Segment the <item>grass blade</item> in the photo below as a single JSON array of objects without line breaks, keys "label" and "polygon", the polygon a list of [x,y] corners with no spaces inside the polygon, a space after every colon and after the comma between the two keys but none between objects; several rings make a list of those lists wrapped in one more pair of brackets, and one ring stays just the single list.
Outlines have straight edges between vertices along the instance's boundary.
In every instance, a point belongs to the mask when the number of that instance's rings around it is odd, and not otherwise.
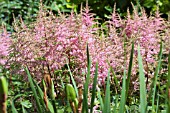
[{"label": "grass blade", "polygon": [[107,79],[106,92],[105,96],[104,109],[102,113],[110,113],[110,70],[109,68]]},{"label": "grass blade", "polygon": [[100,88],[97,88],[97,96],[99,99],[101,109],[103,112],[104,107],[103,100],[101,96]]},{"label": "grass blade", "polygon": [[11,103],[12,113],[18,113],[18,112],[15,107],[14,104],[13,100]]},{"label": "grass blade", "polygon": [[67,63],[68,70],[70,74],[71,80],[73,84],[74,90],[75,88],[76,96],[79,97],[78,93],[78,89],[76,85],[76,83],[71,72],[69,65]]},{"label": "grass blade", "polygon": [[26,66],[25,70],[27,74],[30,85],[34,95],[36,101],[37,107],[38,112],[41,113],[42,113],[42,111],[39,99],[35,88],[34,85],[32,78],[27,67]]},{"label": "grass blade", "polygon": [[22,106],[22,113],[27,113],[23,105]]},{"label": "grass blade", "polygon": [[154,92],[153,90],[152,104],[152,109],[153,111],[151,112],[155,112],[154,102],[155,102],[156,86],[157,82],[158,74],[160,70],[161,66],[162,52],[163,48],[162,41],[161,43],[160,50],[158,58],[160,58],[158,60],[158,64],[156,68],[153,81],[154,85],[154,90],[153,88]]},{"label": "grass blade", "polygon": [[142,113],[146,113],[147,102],[146,99],[146,88],[145,79],[144,70],[143,66],[142,59],[140,52],[140,45],[138,45],[138,57],[139,71],[139,75],[140,89],[140,112]]},{"label": "grass blade", "polygon": [[[37,89],[37,91],[40,96],[38,97],[40,97],[40,101],[42,104],[44,108],[46,108],[43,97],[44,95],[42,90],[35,81],[33,81]],[[48,104],[49,111],[52,113],[54,113],[54,109],[53,106],[49,100],[47,100]],[[48,111],[47,109],[46,111]]]},{"label": "grass blade", "polygon": [[129,86],[131,73],[132,69],[133,58],[134,48],[134,42],[132,42],[132,46],[130,58],[128,72],[128,76],[126,81],[126,70],[124,69],[123,86],[122,85],[121,97],[120,106],[119,113],[124,113],[125,109],[126,100],[128,95]]},{"label": "grass blade", "polygon": [[117,108],[119,99],[119,95],[116,94],[115,97],[114,101],[115,100],[114,110],[113,113],[117,113],[118,112]]},{"label": "grass blade", "polygon": [[91,106],[90,113],[94,112],[93,111],[94,102],[96,94],[96,87],[97,83],[98,69],[98,63],[96,63],[95,74],[93,81],[92,95],[91,102]]},{"label": "grass blade", "polygon": [[157,102],[156,113],[158,113],[159,109],[159,90],[158,93]]},{"label": "grass blade", "polygon": [[118,80],[115,73],[112,66],[111,68],[110,66],[110,70],[113,76],[113,82],[114,80],[116,95],[117,93],[117,92],[121,90],[120,87],[119,82],[118,84]]},{"label": "grass blade", "polygon": [[86,112],[84,113],[88,113],[88,89],[90,77],[90,72],[91,62],[89,53],[88,44],[87,47],[87,68],[88,66],[87,72],[86,81],[85,82],[83,94],[83,105],[82,109],[83,113]]},{"label": "grass blade", "polygon": [[130,58],[128,69],[128,76],[126,82],[126,97],[125,101],[126,101],[128,94],[129,88],[130,78],[132,70],[133,59],[134,49],[134,42],[132,42],[132,46]]},{"label": "grass blade", "polygon": [[121,94],[121,98],[120,105],[119,113],[124,113],[125,109],[126,97],[126,88],[125,90],[126,86],[126,70],[124,69],[123,83]]}]

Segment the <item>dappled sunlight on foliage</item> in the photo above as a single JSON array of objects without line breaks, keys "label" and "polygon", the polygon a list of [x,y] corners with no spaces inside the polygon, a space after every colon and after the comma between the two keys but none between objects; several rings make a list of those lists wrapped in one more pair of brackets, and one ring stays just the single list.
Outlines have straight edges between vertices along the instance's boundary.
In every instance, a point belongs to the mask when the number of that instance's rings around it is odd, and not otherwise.
[{"label": "dappled sunlight on foliage", "polygon": [[[160,98],[161,103],[165,99],[166,85],[168,73],[168,61],[170,38],[170,22],[161,18],[158,8],[154,15],[147,15],[142,7],[137,7],[132,5],[133,9],[132,15],[128,9],[127,12],[127,16],[121,19],[121,15],[116,10],[116,5],[114,6],[112,14],[108,20],[101,24],[95,14],[90,12],[92,9],[87,5],[78,13],[73,11],[68,14],[63,13],[59,9],[56,16],[52,11],[49,11],[41,4],[35,21],[28,23],[24,22],[21,17],[19,21],[18,19],[14,18],[13,29],[12,33],[7,32],[3,25],[0,35],[0,73],[4,74],[8,72],[7,77],[10,81],[17,76],[21,82],[16,82],[16,86],[20,88],[22,84],[26,86],[30,85],[32,89],[28,88],[31,98],[30,100],[39,107],[35,108],[40,112],[46,111],[51,112],[56,109],[56,103],[69,111],[71,110],[75,112],[79,109],[88,112],[88,107],[91,104],[91,111],[95,109],[97,113],[105,110],[112,111],[120,106],[120,111],[124,109],[126,104],[130,106],[125,109],[131,109],[135,102],[144,106],[151,106],[151,99],[149,91],[155,95],[158,87],[158,93],[164,96]],[[153,97],[152,108],[154,108],[155,103],[154,99],[160,96]],[[112,101],[118,101],[119,101],[121,97],[121,102],[117,104]],[[161,108],[165,107],[165,104],[158,106]],[[71,108],[63,107],[66,105],[72,106]],[[17,89],[12,92],[10,85],[10,93],[14,93]],[[87,103],[91,99],[94,103]],[[145,99],[149,99],[148,105]],[[106,101],[101,99],[105,96]],[[143,102],[141,95],[145,98]],[[42,105],[45,108],[41,111]],[[34,96],[36,100],[31,99]],[[140,106],[138,110],[142,111]],[[121,92],[121,96],[117,94]],[[22,93],[25,89],[25,88],[22,89]],[[149,111],[149,107],[146,109]]]}]

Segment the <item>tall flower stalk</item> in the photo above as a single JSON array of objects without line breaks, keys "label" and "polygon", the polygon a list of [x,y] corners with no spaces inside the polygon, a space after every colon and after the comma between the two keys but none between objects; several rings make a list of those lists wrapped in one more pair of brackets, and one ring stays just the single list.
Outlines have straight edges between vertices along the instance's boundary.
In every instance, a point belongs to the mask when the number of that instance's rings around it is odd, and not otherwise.
[{"label": "tall flower stalk", "polygon": [[[105,23],[104,27],[108,30],[103,30],[103,29],[95,18],[95,14],[90,13],[91,9],[87,5],[78,15],[73,12],[66,14],[58,13],[59,15],[55,16],[52,12],[48,11],[42,7],[41,8],[38,14],[36,21],[31,24],[27,25],[21,20],[18,25],[16,21],[14,25],[15,32],[11,36],[12,43],[9,43],[7,37],[5,43],[4,36],[5,35],[1,36],[0,41],[4,44],[0,45],[5,49],[0,50],[1,51],[0,56],[4,56],[9,55],[8,50],[7,51],[8,46],[12,47],[12,52],[13,56],[8,63],[14,63],[23,66],[27,65],[30,70],[31,74],[35,75],[35,78],[40,79],[42,76],[44,66],[48,65],[51,72],[61,69],[68,63],[72,72],[76,76],[84,76],[84,74],[87,74],[86,49],[87,42],[88,44],[92,62],[91,70],[91,77],[93,77],[95,72],[95,65],[98,61],[98,82],[104,85],[107,76],[108,70],[111,66],[118,78],[122,79],[125,64],[127,70],[128,68],[131,44],[134,40],[134,61],[132,69],[132,77],[131,77],[134,88],[136,91],[138,89],[137,78],[138,70],[137,53],[137,44],[139,43],[141,48],[140,50],[143,60],[145,75],[147,75],[148,80],[152,77],[153,73],[153,65],[156,65],[156,61],[159,48],[159,44],[165,34],[163,34],[165,26],[165,22],[160,16],[159,12],[157,11],[154,16],[148,16],[141,7],[139,16],[138,9],[134,7],[133,15],[128,10],[126,19],[121,19],[115,8],[113,12],[110,20]],[[22,70],[16,72],[19,72],[22,74]],[[79,77],[82,79],[84,77]],[[126,47],[123,45],[126,44]]]}]

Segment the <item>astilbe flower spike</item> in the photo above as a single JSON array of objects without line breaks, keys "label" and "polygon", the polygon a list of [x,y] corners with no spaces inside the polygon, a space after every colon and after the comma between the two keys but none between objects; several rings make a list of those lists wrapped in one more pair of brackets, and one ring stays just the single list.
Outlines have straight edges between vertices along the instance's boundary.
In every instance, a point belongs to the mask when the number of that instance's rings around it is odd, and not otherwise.
[{"label": "astilbe flower spike", "polygon": [[8,57],[10,53],[10,46],[11,44],[10,33],[7,32],[5,27],[3,27],[0,33],[0,65],[6,65],[7,61],[8,61]]},{"label": "astilbe flower spike", "polygon": [[148,78],[152,78],[153,74],[153,67],[157,66],[156,65],[156,61],[155,63],[159,51],[159,47],[161,40],[161,32],[164,28],[164,22],[162,18],[160,17],[159,12],[156,12],[156,16],[154,18],[153,16],[147,17],[147,15],[145,13],[144,9],[141,8],[141,16],[136,12],[138,12],[136,8],[134,8],[134,12],[132,16],[128,13],[127,20],[125,26],[125,31],[127,38],[128,41],[133,40],[135,41],[135,55],[134,62],[133,75],[136,75],[138,71],[137,72],[138,67],[137,60],[137,47],[138,43],[140,44],[141,48],[141,52],[143,60],[144,65],[145,73],[147,77],[147,81],[148,83]]},{"label": "astilbe flower spike", "polygon": [[46,65],[47,64],[50,66],[51,70],[56,70],[61,69],[69,60],[69,63],[74,63],[78,67],[74,70],[81,73],[82,73],[82,70],[87,66],[86,63],[86,45],[88,42],[90,46],[92,49],[95,41],[95,35],[97,31],[94,26],[98,23],[93,21],[93,14],[89,14],[89,9],[85,10],[83,10],[81,14],[77,15],[76,16],[73,12],[69,15],[60,14],[60,16],[56,17],[50,12],[46,12],[45,10],[41,10],[37,18],[37,21],[30,25],[18,26],[17,31],[18,32],[14,34],[14,37],[17,37],[13,44],[17,58],[15,58],[15,62],[22,65],[28,65],[29,69],[39,79],[43,69],[42,65]]},{"label": "astilbe flower spike", "polygon": [[91,70],[91,76],[93,77],[95,70],[95,66],[98,61],[98,74],[98,81],[101,85],[105,84],[105,79],[109,70],[110,66],[114,71],[117,77],[121,79],[125,65],[128,69],[128,66],[130,55],[131,42],[134,41],[135,45],[134,59],[131,79],[132,79],[135,86],[133,86],[137,88],[136,83],[138,76],[137,77],[138,70],[137,57],[137,46],[139,42],[141,48],[141,52],[144,62],[145,73],[151,78],[153,70],[152,68],[155,63],[156,58],[159,51],[159,44],[161,40],[162,35],[160,31],[163,31],[165,26],[162,18],[160,16],[158,11],[155,16],[147,16],[141,7],[141,15],[139,15],[137,9],[135,8],[132,16],[128,10],[126,19],[121,19],[119,14],[116,13],[116,9],[114,9],[111,20],[107,21],[105,27],[109,30],[103,31],[102,25],[101,28],[94,17],[96,15],[90,13],[90,9],[87,5],[79,14],[75,14],[72,12],[68,15],[60,13],[56,16],[42,8],[41,9],[37,17],[36,21],[29,25],[22,24],[15,27],[16,32],[12,35],[14,38],[12,46],[14,47],[15,58],[13,58],[11,62],[16,62],[21,65],[27,65],[32,73],[36,77],[40,79],[43,74],[43,66],[48,65],[53,72],[56,70],[63,69],[63,68],[67,62],[70,65],[71,69],[75,76],[83,76],[83,72],[86,74],[87,70],[86,45],[88,44],[90,55],[92,61]]}]

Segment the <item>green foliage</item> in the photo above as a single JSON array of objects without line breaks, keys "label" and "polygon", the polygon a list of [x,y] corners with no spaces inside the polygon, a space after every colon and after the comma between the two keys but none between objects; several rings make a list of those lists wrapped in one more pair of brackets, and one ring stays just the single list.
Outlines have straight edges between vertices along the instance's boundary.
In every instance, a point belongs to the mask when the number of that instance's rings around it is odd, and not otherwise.
[{"label": "green foliage", "polygon": [[124,69],[123,84],[121,93],[121,97],[120,106],[119,113],[124,113],[125,111],[125,106],[127,99],[129,89],[130,79],[131,74],[132,70],[133,59],[134,49],[134,42],[132,42],[131,56],[130,57],[129,65],[128,68],[129,66],[128,71],[128,75],[126,80],[126,70]]},{"label": "green foliage", "polygon": [[71,72],[69,65],[67,63],[68,70],[70,74],[70,77],[74,87],[75,91],[77,97],[79,97],[78,93],[78,89],[77,89],[75,81]]},{"label": "green foliage", "polygon": [[7,26],[8,30],[12,29],[10,28],[12,24],[13,20],[13,16],[17,17],[17,18],[21,17],[22,18],[26,21],[29,22],[34,20],[36,15],[36,13],[38,10],[39,4],[39,0],[21,0],[23,1],[19,0],[1,0],[0,3],[0,16],[1,20],[0,21],[0,25],[5,24]]},{"label": "green foliage", "polygon": [[[37,89],[37,91],[39,95],[40,102],[44,109],[45,108],[46,108],[44,100],[44,96],[43,98],[44,94],[42,90],[36,82],[34,80],[34,83]],[[46,113],[48,110],[49,109],[49,110],[51,113],[55,113],[54,110],[53,106],[49,100],[48,98],[47,101],[47,107],[48,109],[45,109]]]},{"label": "green foliage", "polygon": [[[75,13],[76,12],[80,11],[81,5],[82,3],[85,7],[87,1],[88,1],[88,4],[92,10],[92,12],[96,14],[96,17],[98,17],[102,19],[102,20],[107,19],[108,19],[108,15],[113,11],[113,7],[115,3],[117,6],[117,10],[120,14],[122,17],[126,15],[126,12],[127,8],[131,8],[129,9],[132,10],[131,3],[136,4],[134,5],[139,5],[146,8],[147,13],[154,12],[158,9],[156,8],[159,7],[161,13],[162,13],[167,16],[170,8],[170,1],[168,0],[141,0],[143,1],[138,0],[43,0],[43,4],[47,9],[51,10],[56,14],[58,14],[58,10],[62,11],[60,12],[70,13],[73,9]],[[28,23],[34,21],[37,15],[38,9],[39,11],[40,0],[0,0],[0,16],[1,20],[0,21],[0,25],[4,24],[6,25],[8,30],[13,31],[11,28],[13,20],[13,16],[19,19],[21,17],[22,19]]]},{"label": "green foliage", "polygon": [[0,75],[0,104],[1,102],[0,107],[0,113],[7,113],[7,112],[6,109],[7,111],[6,106],[7,101],[8,89],[8,85],[5,77]]},{"label": "green foliage", "polygon": [[[134,48],[134,42],[132,42],[132,46],[130,58],[128,69],[128,73],[126,81],[126,99],[127,99],[128,94],[129,90],[130,79],[132,71],[133,62]],[[125,101],[126,101],[126,100],[125,100]]]},{"label": "green foliage", "polygon": [[[55,77],[51,79],[51,85],[47,91],[49,91],[49,93],[44,92],[48,85],[42,79],[43,86],[42,86],[34,80],[29,71],[28,68],[25,68],[28,78],[28,82],[23,81],[26,79],[18,75],[9,75],[7,73],[0,71],[0,75],[6,75],[9,85],[10,83],[9,90],[8,95],[9,95],[7,107],[9,112],[15,113],[19,112],[26,113],[24,112],[54,113],[58,112],[61,113],[78,112],[79,106],[83,104],[81,112],[86,113],[95,111],[101,111],[104,113],[109,113],[111,112],[116,113],[119,111],[120,113],[129,112],[135,112],[139,111],[143,113],[152,111],[153,112],[165,112],[169,113],[170,109],[170,52],[168,58],[168,73],[163,73],[161,76],[160,71],[162,67],[161,64],[164,56],[162,52],[163,52],[163,45],[161,41],[160,51],[157,64],[154,74],[153,81],[149,81],[153,84],[151,85],[149,93],[147,93],[146,89],[144,69],[140,52],[140,46],[138,49],[139,78],[140,90],[140,94],[137,93],[133,95],[129,95],[129,85],[131,82],[131,76],[133,63],[134,47],[134,43],[132,43],[132,47],[130,57],[129,65],[127,75],[125,69],[122,81],[118,79],[112,68],[109,70],[106,82],[106,86],[103,87],[98,84],[98,63],[96,63],[95,72],[93,80],[90,79],[91,73],[91,62],[88,46],[87,47],[87,72],[86,79],[84,85],[83,96],[83,100],[81,103],[79,100],[82,95],[79,95],[78,86],[78,82],[74,80],[74,76],[72,73],[70,68],[72,64],[66,64],[67,68],[66,67],[67,73],[63,70],[59,70],[59,75],[61,78],[61,85],[55,78]],[[1,5],[0,6],[3,9],[0,14],[1,18],[1,22],[5,22],[9,27],[12,19],[12,13],[15,13],[15,15],[23,15],[24,20],[29,22],[34,20],[27,19],[35,16],[38,8],[38,1],[32,2],[32,0],[26,1],[20,1],[15,0],[14,2],[0,0]],[[79,7],[81,2],[85,2],[85,0],[59,0],[57,1],[43,1],[47,9],[52,9],[53,12],[57,12],[59,8],[63,12],[70,12],[72,8],[76,12]],[[98,0],[88,2],[94,12],[99,12],[97,15],[101,17],[104,15],[107,16],[112,10],[112,5],[114,1],[110,2],[106,0],[102,1]],[[155,5],[153,0],[146,0],[140,3],[145,5],[145,7],[155,12],[156,8],[159,4],[161,11],[166,13],[168,10],[162,6],[167,6],[164,4],[170,2],[166,0],[165,1],[157,0],[157,5]],[[0,83],[0,97],[2,97],[4,91],[7,91],[7,88],[1,87]],[[70,77],[70,83],[62,76],[66,76]],[[115,1],[120,5],[125,0]],[[26,4],[30,4],[30,8],[25,8],[24,5]],[[71,105],[68,101],[74,103],[75,109]],[[112,90],[113,83],[117,92]],[[90,98],[91,100],[90,104],[87,102]],[[92,80],[92,89],[88,87],[91,85]],[[124,5],[128,6],[126,1]],[[122,9],[126,6],[123,6],[119,9]],[[36,104],[37,108],[32,105]],[[165,89],[167,89],[167,93],[165,93]],[[11,74],[13,69],[11,68]],[[121,83],[122,87],[119,86]],[[163,77],[163,82],[161,81]],[[56,96],[55,94],[59,94]]]},{"label": "green foliage", "polygon": [[146,113],[147,106],[146,95],[146,88],[145,79],[144,70],[143,66],[142,59],[140,52],[140,45],[138,45],[138,55],[139,69],[139,75],[140,89],[140,107],[139,105],[140,109],[140,112],[142,113]]},{"label": "green foliage", "polygon": [[42,111],[40,103],[38,97],[37,92],[34,86],[32,78],[29,72],[27,67],[26,66],[25,70],[27,73],[29,82],[34,95],[35,99],[36,99],[36,103],[38,108],[37,109],[39,113],[42,113]]},{"label": "green foliage", "polygon": [[[138,47],[138,54],[139,72],[140,94],[140,101],[135,101],[138,99],[137,95],[128,95],[128,85],[130,82],[130,76],[131,70],[133,63],[134,44],[133,42],[132,47],[128,72],[128,76],[126,78],[126,72],[124,71],[121,94],[116,94],[111,90],[110,86],[113,83],[109,80],[113,78],[110,75],[110,71],[108,72],[108,76],[106,82],[106,87],[103,91],[103,88],[99,87],[97,83],[98,75],[98,64],[96,64],[95,73],[95,75],[93,79],[93,84],[92,89],[88,88],[90,79],[88,76],[90,75],[90,57],[88,47],[87,45],[87,51],[88,71],[89,75],[87,75],[83,92],[83,106],[84,111],[80,112],[86,113],[90,110],[91,113],[94,111],[94,107],[98,105],[99,106],[97,110],[102,112],[105,113],[116,113],[119,111],[120,113],[129,112],[137,112],[138,109],[139,111],[144,113],[149,111],[156,112],[165,112],[166,110],[167,109],[167,113],[168,113],[169,106],[169,102],[167,102],[167,107],[168,108],[163,108],[166,103],[161,99],[166,99],[170,98],[166,95],[165,98],[162,93],[162,86],[157,87],[158,82],[159,78],[160,78],[159,73],[161,66],[162,55],[163,47],[161,43],[158,59],[158,63],[155,72],[154,79],[153,77],[150,93],[147,93],[146,90],[145,83],[145,79],[143,71],[142,58],[140,54],[140,47]],[[7,105],[12,107],[8,107],[8,111],[9,111],[13,113],[23,112],[21,113],[29,112],[33,112],[34,106],[31,104],[33,104],[31,99],[27,98],[24,98],[29,95],[36,99],[33,102],[36,102],[36,104],[38,112],[54,113],[56,112],[63,113],[67,113],[72,112],[77,113],[79,108],[79,104],[80,104],[78,96],[81,97],[82,95],[77,95],[75,90],[77,87],[75,80],[74,82],[74,78],[70,70],[70,74],[73,78],[72,77],[72,83],[75,82],[75,87],[71,84],[66,83],[63,84],[66,91],[64,98],[70,102],[70,103],[65,105],[62,105],[57,99],[61,97],[54,97],[49,95],[52,93],[47,93],[50,94],[46,97],[47,101],[47,104],[45,101],[45,94],[44,90],[46,86],[45,84],[43,89],[32,77],[29,72],[27,68],[25,68],[26,73],[27,72],[29,84],[26,86],[28,87],[32,86],[25,93],[25,91],[18,94],[13,97],[9,97],[10,101]],[[16,90],[20,90],[24,85],[21,81],[15,81],[13,84],[17,85],[15,87],[19,86],[20,87]],[[136,103],[134,104],[128,104],[127,96],[132,99],[132,103]],[[90,107],[87,102],[88,98],[89,100],[89,94],[92,98],[91,97]],[[73,102],[75,106],[75,109],[71,106],[71,102]],[[168,67],[170,70],[170,55],[169,58],[169,62]],[[18,103],[17,101],[19,97],[22,100]],[[152,98],[146,96],[150,94],[152,94]],[[168,82],[167,88],[169,91],[169,84]],[[55,87],[53,83],[52,82],[52,87]],[[11,93],[11,89],[9,89],[10,94]],[[23,88],[22,90],[26,90],[26,89]],[[155,95],[157,92],[157,96]]]},{"label": "green foliage", "polygon": [[105,113],[110,113],[110,69],[109,69],[107,77],[106,89],[105,93],[106,91],[105,95],[104,104],[104,108],[102,112]]},{"label": "green foliage", "polygon": [[62,11],[60,12],[70,13],[72,9],[76,12],[77,10],[77,5],[73,3],[68,0],[52,0],[50,1],[46,0],[43,2],[46,8],[51,10],[56,13],[58,13],[58,10]]},{"label": "green foliage", "polygon": [[170,7],[170,1],[168,0],[144,0],[142,6],[146,7],[147,9],[153,12],[154,12],[158,9],[156,8],[159,7],[160,12],[166,14],[168,14]]},{"label": "green foliage", "polygon": [[94,112],[93,111],[94,102],[96,95],[96,88],[97,84],[98,70],[98,63],[96,63],[95,74],[93,81],[93,85],[92,92],[91,104],[90,113]]},{"label": "green foliage", "polygon": [[[17,18],[18,19],[22,18],[26,23],[29,23],[35,20],[38,12],[39,10],[40,0],[0,0],[0,26],[2,26],[2,24],[6,25],[8,30],[10,31],[14,31],[11,29],[12,27],[13,18]],[[67,12],[65,13],[71,12],[72,8],[76,10],[76,5],[75,5],[71,3],[66,2],[66,0],[50,0],[52,1],[47,0],[43,0],[43,5],[45,5],[45,9],[46,8],[50,10],[51,10],[57,14],[58,10],[62,11],[63,12]]]},{"label": "green foliage", "polygon": [[88,90],[89,86],[90,74],[91,61],[89,53],[88,44],[87,46],[87,69],[88,67],[87,72],[86,81],[84,85],[84,89],[83,96],[84,100],[83,98],[83,103],[82,112],[85,113],[83,112],[88,113]]},{"label": "green foliage", "polygon": [[119,113],[124,113],[125,109],[125,105],[126,101],[125,98],[126,100],[126,73],[124,69],[124,71],[123,82],[121,94],[120,106]]},{"label": "green foliage", "polygon": [[[161,41],[161,43],[160,50],[158,58],[158,64],[155,71],[153,82],[154,86],[153,91],[154,89],[153,93],[152,104],[152,112],[156,112],[154,105],[155,106],[154,104],[155,102],[155,97],[157,89],[156,86],[157,81],[159,72],[161,67],[161,62],[162,56],[163,46]],[[158,107],[157,106],[157,108],[158,108]]]},{"label": "green foliage", "polygon": [[66,84],[66,90],[67,98],[69,102],[74,102],[75,107],[77,110],[78,106],[78,99],[77,99],[75,91],[72,85],[70,84]]}]

